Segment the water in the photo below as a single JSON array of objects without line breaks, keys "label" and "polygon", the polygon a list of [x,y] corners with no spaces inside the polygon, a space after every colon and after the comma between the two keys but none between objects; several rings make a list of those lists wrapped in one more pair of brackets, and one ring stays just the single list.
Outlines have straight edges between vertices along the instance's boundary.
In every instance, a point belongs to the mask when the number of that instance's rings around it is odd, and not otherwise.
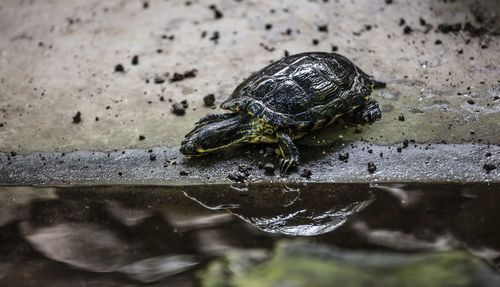
[{"label": "water", "polygon": [[[500,268],[500,229],[497,222],[500,217],[500,186],[493,184],[472,184],[380,185],[358,184],[286,184],[210,185],[183,187],[142,186],[0,187],[0,286],[192,286],[199,286],[216,262],[229,255],[245,254],[237,258],[238,266],[252,266],[268,259],[281,250],[294,250],[290,254],[300,253],[315,258],[335,258],[350,261],[344,266],[365,266],[361,274],[369,274],[366,264],[373,268],[383,267],[388,270],[403,263],[386,268],[387,262],[413,262],[417,256],[461,250],[466,252],[468,261],[480,260],[482,286],[495,286]],[[435,263],[439,259],[427,259]],[[241,258],[253,258],[246,261]]]}]

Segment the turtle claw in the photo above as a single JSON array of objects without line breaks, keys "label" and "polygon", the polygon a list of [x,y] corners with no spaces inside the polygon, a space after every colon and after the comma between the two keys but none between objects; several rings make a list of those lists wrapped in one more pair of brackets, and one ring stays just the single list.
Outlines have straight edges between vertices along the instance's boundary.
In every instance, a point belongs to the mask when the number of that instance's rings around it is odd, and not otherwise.
[{"label": "turtle claw", "polygon": [[280,162],[280,170],[281,174],[286,175],[288,172],[291,167],[292,169],[298,165],[297,161],[296,161],[292,159],[281,159]]}]

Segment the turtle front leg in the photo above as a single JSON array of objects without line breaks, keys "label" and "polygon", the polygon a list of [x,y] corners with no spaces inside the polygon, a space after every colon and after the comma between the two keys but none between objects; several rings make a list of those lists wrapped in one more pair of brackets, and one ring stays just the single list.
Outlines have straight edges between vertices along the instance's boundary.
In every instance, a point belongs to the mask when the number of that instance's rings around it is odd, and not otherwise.
[{"label": "turtle front leg", "polygon": [[381,112],[378,102],[372,98],[369,98],[365,103],[354,110],[353,114],[355,122],[360,124],[371,123],[375,122],[375,121],[380,119],[382,115]]},{"label": "turtle front leg", "polygon": [[281,153],[283,157],[280,162],[280,169],[281,173],[286,174],[290,168],[298,165],[300,161],[300,156],[297,148],[290,137],[289,134],[283,131],[278,131],[277,136],[280,149]]}]

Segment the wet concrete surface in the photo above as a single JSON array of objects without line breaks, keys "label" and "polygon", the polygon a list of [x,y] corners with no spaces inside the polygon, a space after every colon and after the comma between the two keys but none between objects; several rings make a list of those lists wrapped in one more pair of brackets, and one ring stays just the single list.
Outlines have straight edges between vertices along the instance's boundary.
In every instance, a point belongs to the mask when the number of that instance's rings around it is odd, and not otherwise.
[{"label": "wet concrete surface", "polygon": [[[406,139],[429,143],[442,142],[459,143],[466,141],[500,144],[499,111],[499,10],[498,1],[368,1],[242,1],[220,0],[207,3],[200,1],[79,1],[65,2],[49,1],[5,1],[0,4],[0,100],[0,151],[18,153],[85,150],[102,151],[117,149],[147,149],[159,146],[178,147],[183,137],[198,119],[209,113],[222,112],[219,108],[212,109],[204,104],[203,98],[209,94],[215,94],[215,105],[220,104],[242,80],[255,71],[285,55],[309,51],[336,51],[350,58],[365,71],[388,83],[387,90],[373,94],[383,107],[383,119],[359,134],[354,134],[354,128],[323,130],[303,139],[303,144],[312,145],[336,142],[340,134],[346,143],[364,138],[378,145],[394,144]],[[171,112],[172,104],[185,100],[189,106],[181,116]],[[458,30],[438,28],[442,25],[460,25]],[[194,77],[180,78],[195,68]],[[466,22],[477,30],[465,28]],[[72,120],[80,112],[79,122]],[[406,121],[398,121],[402,113]]]},{"label": "wet concrete surface", "polygon": [[175,148],[155,148],[148,150],[121,150],[106,152],[95,152],[81,151],[69,153],[33,153],[26,155],[14,155],[0,152],[0,182],[5,185],[24,185],[85,184],[90,185],[115,184],[189,185],[210,183],[259,182],[326,182],[330,183],[351,182],[495,182],[500,182],[500,146],[470,143],[458,144],[421,144],[406,142],[390,146],[379,146],[366,142],[354,142],[347,146],[299,147],[299,151],[309,150],[303,154],[301,167],[286,175],[281,175],[278,168],[271,172],[267,171],[265,165],[270,163],[277,168],[279,164],[279,158],[273,147],[241,145],[206,157],[186,158]]},{"label": "wet concrete surface", "polygon": [[[11,286],[134,286],[147,283],[151,286],[163,286],[168,283],[177,286],[197,286],[210,264],[227,255],[237,262],[255,264],[274,255],[273,246],[296,246],[289,251],[305,260],[320,260],[333,256],[350,261],[340,266],[383,268],[389,280],[395,274],[390,271],[404,264],[419,262],[418,258],[428,258],[429,265],[439,264],[441,253],[462,251],[461,261],[476,267],[463,269],[456,275],[479,279],[482,284],[457,286],[495,286],[499,279],[500,235],[496,219],[500,216],[498,184],[337,184],[279,184],[252,184],[241,187],[223,185],[179,187],[140,186],[70,187],[0,187],[0,285]],[[417,278],[410,277],[424,270],[410,268],[407,279],[416,287]],[[235,254],[258,253],[261,261],[248,261],[245,256],[235,256]],[[295,265],[298,273],[308,272],[304,265]],[[359,277],[349,274],[343,278],[350,282]],[[480,277],[474,271],[477,267],[484,271]]]}]

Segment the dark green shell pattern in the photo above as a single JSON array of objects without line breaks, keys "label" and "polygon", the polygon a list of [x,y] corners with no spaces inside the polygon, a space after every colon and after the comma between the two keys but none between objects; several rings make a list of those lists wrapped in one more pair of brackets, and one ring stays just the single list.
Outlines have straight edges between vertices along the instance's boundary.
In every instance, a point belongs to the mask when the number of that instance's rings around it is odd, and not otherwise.
[{"label": "dark green shell pattern", "polygon": [[311,124],[320,120],[330,119],[338,114],[343,114],[364,103],[372,90],[372,78],[365,73],[358,67],[345,57],[335,53],[309,52],[288,57],[272,64],[253,74],[236,88],[232,95],[220,107],[232,111],[245,111],[273,125],[290,127]]}]

